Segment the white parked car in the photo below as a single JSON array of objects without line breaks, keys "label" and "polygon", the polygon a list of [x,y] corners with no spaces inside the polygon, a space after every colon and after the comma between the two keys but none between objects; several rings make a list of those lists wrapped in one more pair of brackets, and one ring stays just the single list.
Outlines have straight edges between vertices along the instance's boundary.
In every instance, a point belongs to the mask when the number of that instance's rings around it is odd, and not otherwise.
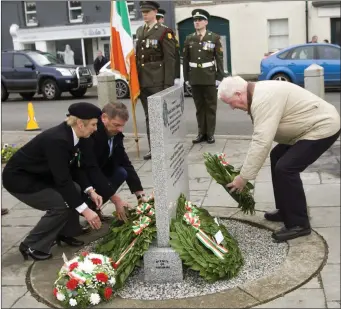
[{"label": "white parked car", "polygon": [[[100,73],[104,72],[108,72],[114,74],[116,83],[116,95],[118,99],[128,98],[129,96],[129,86],[127,81],[125,77],[121,75],[118,71],[113,71],[111,70],[110,61],[109,61],[100,69]],[[191,87],[186,87],[188,86],[184,85],[185,93],[186,95],[191,96],[192,96]],[[180,74],[181,74],[180,79],[183,84],[183,70],[182,65],[181,63]]]}]

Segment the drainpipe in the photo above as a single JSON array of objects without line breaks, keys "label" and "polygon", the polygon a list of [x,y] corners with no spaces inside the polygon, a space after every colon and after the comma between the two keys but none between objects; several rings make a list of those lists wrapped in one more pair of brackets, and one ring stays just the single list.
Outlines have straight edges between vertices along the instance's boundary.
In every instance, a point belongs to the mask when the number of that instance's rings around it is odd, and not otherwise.
[{"label": "drainpipe", "polygon": [[305,19],[306,27],[305,25],[306,31],[306,43],[310,42],[309,41],[309,21],[308,6],[308,1],[306,0],[305,3]]}]

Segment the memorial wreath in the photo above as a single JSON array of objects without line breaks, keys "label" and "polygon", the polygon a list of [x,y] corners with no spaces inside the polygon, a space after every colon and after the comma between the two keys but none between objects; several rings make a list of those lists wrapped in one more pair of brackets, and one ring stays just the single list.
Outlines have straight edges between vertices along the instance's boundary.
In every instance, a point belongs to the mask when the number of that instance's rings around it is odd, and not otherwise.
[{"label": "memorial wreath", "polygon": [[231,193],[226,186],[227,184],[232,182],[236,176],[240,174],[240,169],[235,169],[233,165],[229,164],[226,160],[226,154],[223,153],[217,154],[206,153],[202,156],[204,156],[206,168],[209,174],[215,179],[217,183],[223,186],[224,188],[238,204],[238,207],[241,208],[242,212],[248,214],[246,213],[255,214],[255,202],[250,190],[254,189],[254,187],[249,181],[240,193],[236,191]]}]

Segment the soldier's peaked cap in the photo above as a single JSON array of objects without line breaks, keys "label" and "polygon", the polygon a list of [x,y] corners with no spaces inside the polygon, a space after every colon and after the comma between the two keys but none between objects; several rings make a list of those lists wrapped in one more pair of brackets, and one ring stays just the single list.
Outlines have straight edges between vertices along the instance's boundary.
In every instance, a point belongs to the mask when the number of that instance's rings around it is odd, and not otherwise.
[{"label": "soldier's peaked cap", "polygon": [[160,17],[165,17],[163,16],[167,13],[166,12],[165,10],[160,8],[159,10],[158,8],[158,11],[156,15]]},{"label": "soldier's peaked cap", "polygon": [[102,113],[101,109],[95,105],[90,103],[84,102],[78,102],[80,103],[75,103],[69,106],[69,110],[68,108],[69,114],[66,115],[69,116],[74,116],[78,118],[83,120],[87,120],[100,117]]},{"label": "soldier's peaked cap", "polygon": [[158,2],[154,1],[141,1],[139,2],[141,11],[148,10],[148,11],[153,10],[158,10],[160,6],[160,4]]},{"label": "soldier's peaked cap", "polygon": [[192,11],[192,17],[195,18],[203,18],[207,20],[209,19],[210,15],[206,10],[200,9],[196,9]]}]

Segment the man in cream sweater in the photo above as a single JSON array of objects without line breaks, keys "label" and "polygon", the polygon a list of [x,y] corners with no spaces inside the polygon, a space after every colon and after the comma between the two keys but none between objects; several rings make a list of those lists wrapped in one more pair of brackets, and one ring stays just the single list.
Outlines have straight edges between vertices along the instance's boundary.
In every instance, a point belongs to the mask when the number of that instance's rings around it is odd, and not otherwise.
[{"label": "man in cream sweater", "polygon": [[[324,152],[330,148],[340,135],[340,116],[335,107],[307,90],[289,82],[273,81],[247,82],[239,76],[224,78],[218,89],[218,98],[225,103],[230,105],[232,109],[239,109],[248,112],[254,125],[254,130],[248,152],[239,176],[235,178],[233,182],[226,185],[233,191],[241,191],[249,180],[255,179],[270,152],[272,180],[277,211],[265,213],[265,218],[271,221],[284,222],[284,227],[273,233],[272,237],[277,241],[285,241],[310,234],[311,230],[308,216],[306,199],[300,175],[305,169],[319,158]],[[279,143],[271,150],[273,141]]]}]

